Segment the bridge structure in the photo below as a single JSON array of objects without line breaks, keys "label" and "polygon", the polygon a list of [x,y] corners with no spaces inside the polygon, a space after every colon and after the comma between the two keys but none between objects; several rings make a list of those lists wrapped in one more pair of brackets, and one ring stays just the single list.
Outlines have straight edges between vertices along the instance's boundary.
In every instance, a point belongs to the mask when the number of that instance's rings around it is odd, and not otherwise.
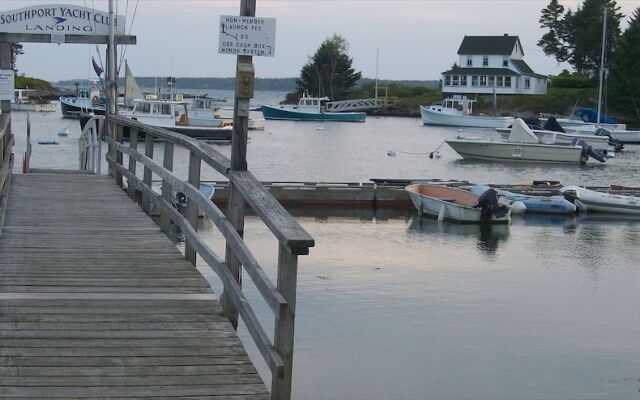
[{"label": "bridge structure", "polygon": [[[26,174],[14,174],[14,137],[9,100],[1,100],[0,134],[0,398],[148,398],[255,399],[289,400],[291,396],[298,257],[308,254],[315,241],[248,170],[246,160],[249,100],[253,93],[253,66],[250,56],[237,56],[238,68],[245,72],[236,92],[231,158],[227,158],[206,143],[115,114],[115,43],[135,43],[135,37],[114,36],[112,28],[108,36],[42,35],[0,32],[0,69],[10,70],[11,42],[25,41],[53,43],[110,43],[108,66],[110,102],[106,118],[96,117],[86,125],[79,143],[80,171],[38,169]],[[275,282],[271,280],[244,240],[245,208],[248,204],[276,238],[277,265]],[[229,202],[224,212],[199,191],[201,168],[213,168],[229,180]],[[241,319],[271,375],[270,386],[264,383],[235,331]],[[243,290],[243,277],[250,278],[272,316],[274,330],[267,333]],[[217,254],[198,232],[199,215],[206,215],[224,238],[224,251]],[[188,152],[188,176],[185,180],[174,172],[174,149]],[[222,281],[223,291],[217,297],[199,270],[210,268]],[[184,214],[173,207],[172,198],[178,190],[186,195],[188,204]],[[167,236],[177,226],[186,239],[183,253]],[[255,16],[255,0],[241,0],[240,16]],[[162,180],[161,194],[153,189],[152,180]],[[100,151],[102,141],[109,147],[105,158]],[[99,173],[106,158],[108,176]],[[160,212],[160,219],[150,218],[152,209]]]}]

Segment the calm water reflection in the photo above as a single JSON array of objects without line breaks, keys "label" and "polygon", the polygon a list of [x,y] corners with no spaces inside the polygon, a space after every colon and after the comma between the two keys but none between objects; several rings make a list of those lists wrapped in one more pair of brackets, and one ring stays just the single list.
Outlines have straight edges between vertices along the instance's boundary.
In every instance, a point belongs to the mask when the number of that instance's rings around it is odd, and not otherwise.
[{"label": "calm water reflection", "polygon": [[[411,212],[359,210],[349,215],[348,210],[313,210],[307,216],[300,210],[293,210],[318,243],[309,256],[300,258],[295,360],[295,399],[637,399],[640,380],[640,321],[637,317],[640,249],[640,221],[620,219],[548,217],[538,216],[514,219],[512,226],[496,226],[489,229],[420,219]],[[252,217],[247,221],[246,236],[270,274],[274,276],[276,244],[260,222]],[[270,327],[271,313],[245,278],[245,285],[265,324]],[[205,226],[204,234],[213,246],[220,246],[219,236]],[[246,343],[251,342],[246,332],[241,331]]]},{"label": "calm water reflection", "polygon": [[[312,212],[294,210],[302,225],[313,235],[318,246],[300,260],[295,354],[294,399],[638,399],[640,386],[640,320],[636,306],[640,303],[640,221],[627,219],[536,217],[517,218],[511,225],[487,229],[419,220],[411,210],[391,211],[317,209]],[[532,166],[465,162],[444,146],[439,159],[401,153],[396,157],[387,157],[387,150],[430,152],[447,138],[463,134],[457,130],[422,127],[417,119],[371,118],[364,124],[327,124],[319,131],[316,123],[268,122],[266,131],[250,133],[249,166],[259,178],[273,180],[365,181],[373,177],[412,178],[454,178],[482,182],[513,183],[542,179],[559,179],[566,183],[640,186],[637,170],[637,150],[631,147],[611,164],[590,166]],[[33,167],[76,168],[78,127],[70,125],[71,135],[54,148],[35,145]],[[246,220],[246,240],[271,277],[275,275],[277,244],[264,225],[252,216]],[[71,123],[58,115],[34,116],[34,138],[54,139],[59,128]],[[272,314],[245,276],[244,284],[250,299],[268,331],[272,331]],[[219,255],[224,253],[223,242],[207,220],[203,222],[202,234]],[[17,161],[24,150],[24,113],[15,113],[14,130],[17,135]],[[186,152],[177,152],[176,170],[186,177]],[[240,332],[255,360],[261,359],[244,329]],[[212,171],[204,170],[203,178],[219,179]],[[230,146],[217,146],[226,155]],[[158,143],[155,154],[163,154]],[[260,372],[268,376],[263,364]]]}]

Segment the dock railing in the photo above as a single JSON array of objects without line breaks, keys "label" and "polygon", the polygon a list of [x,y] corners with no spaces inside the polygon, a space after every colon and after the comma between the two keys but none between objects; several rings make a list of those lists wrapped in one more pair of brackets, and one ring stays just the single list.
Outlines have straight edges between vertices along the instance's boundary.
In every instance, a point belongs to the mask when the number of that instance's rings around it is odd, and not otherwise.
[{"label": "dock railing", "polygon": [[8,196],[14,159],[13,151],[14,138],[11,132],[11,124],[10,113],[0,114],[0,236],[2,233],[7,206]]},{"label": "dock railing", "polygon": [[[205,143],[171,131],[146,125],[125,117],[109,116],[110,135],[105,136],[109,146],[107,160],[113,177],[122,188],[126,178],[128,194],[135,199],[137,190],[142,193],[142,207],[149,215],[152,201],[160,210],[160,227],[167,234],[172,221],[179,226],[186,239],[185,257],[195,265],[197,253],[218,276],[223,284],[222,305],[224,314],[237,326],[237,314],[241,317],[272,374],[271,399],[289,400],[291,391],[298,256],[308,254],[309,248],[314,246],[314,240],[262,185],[249,171],[231,171],[230,160]],[[277,286],[272,283],[243,240],[243,232],[238,232],[223,212],[199,191],[200,175],[202,161],[228,178],[242,196],[230,202],[229,209],[238,206],[232,202],[246,202],[264,222],[279,242],[277,273]],[[232,271],[222,257],[214,253],[197,232],[199,210],[206,214],[222,234],[226,242],[226,252],[240,262],[275,316],[275,329],[273,343],[262,327],[242,290],[241,278]],[[174,150],[175,146],[183,147],[190,152],[188,180],[184,181],[173,173]],[[185,217],[171,205],[174,191],[180,191],[188,197]],[[154,160],[154,141],[164,141],[164,156],[162,164]],[[162,179],[162,194],[157,194],[152,188],[152,179],[154,174]],[[145,134],[144,154],[137,150],[139,134]],[[123,134],[125,127],[129,129],[129,145],[123,143]],[[144,166],[142,179],[136,175],[137,162]],[[123,164],[124,156],[128,157],[128,169]]]},{"label": "dock railing", "polygon": [[101,138],[102,126],[104,122],[104,116],[93,116],[88,120],[83,129],[78,142],[79,148],[79,160],[80,170],[90,172],[100,175],[101,173]]}]

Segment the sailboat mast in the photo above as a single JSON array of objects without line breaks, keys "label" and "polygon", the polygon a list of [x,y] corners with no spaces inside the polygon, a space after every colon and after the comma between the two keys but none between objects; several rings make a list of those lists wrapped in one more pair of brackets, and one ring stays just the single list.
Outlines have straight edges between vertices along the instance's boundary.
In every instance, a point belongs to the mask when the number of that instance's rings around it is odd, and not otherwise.
[{"label": "sailboat mast", "polygon": [[108,101],[108,114],[116,114],[116,104],[117,100],[116,81],[117,78],[116,69],[115,34],[116,26],[114,7],[115,3],[114,0],[109,0],[109,15],[108,58],[108,94],[109,92]]},{"label": "sailboat mast", "polygon": [[376,65],[375,84],[375,98],[377,102],[378,96],[378,76],[379,58],[379,50],[377,47],[376,52]]},{"label": "sailboat mast", "polygon": [[608,10],[605,4],[603,15],[603,28],[602,39],[601,60],[600,71],[599,84],[598,101],[597,124],[599,125],[601,121],[602,94],[603,90],[603,85],[605,73],[605,67],[604,69],[605,61],[606,32],[607,26],[607,14]]}]

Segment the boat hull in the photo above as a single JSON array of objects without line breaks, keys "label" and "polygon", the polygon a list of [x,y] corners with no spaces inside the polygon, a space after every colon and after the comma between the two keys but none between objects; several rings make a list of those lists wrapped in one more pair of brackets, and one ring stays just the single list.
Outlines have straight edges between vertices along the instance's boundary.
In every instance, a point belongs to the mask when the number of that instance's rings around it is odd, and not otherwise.
[{"label": "boat hull", "polygon": [[640,131],[613,130],[608,132],[611,138],[620,142],[624,144],[640,144]]},{"label": "boat hull", "polygon": [[567,186],[560,190],[565,196],[568,192],[572,192],[576,194],[575,204],[581,212],[589,212],[634,215],[640,215],[640,197],[604,193],[590,190],[576,186]]},{"label": "boat hull", "polygon": [[90,101],[86,101],[72,97],[60,97],[61,112],[63,118],[80,118],[81,113],[92,113],[95,115],[105,115],[105,109],[104,105],[93,105]]},{"label": "boat hull", "polygon": [[312,121],[327,121],[350,122],[364,122],[366,118],[366,114],[361,112],[348,112],[340,113],[330,112],[318,113],[298,111],[289,108],[281,107],[262,106],[261,110],[265,119],[278,120]]},{"label": "boat hull", "polygon": [[555,163],[582,164],[587,161],[587,157],[583,156],[583,151],[581,147],[577,146],[550,145],[527,143],[517,143],[463,139],[450,139],[445,142],[464,159],[471,159],[506,162],[532,162]]},{"label": "boat hull", "polygon": [[[456,197],[455,191],[465,192],[459,189],[443,187],[437,188],[454,194],[451,196],[431,196],[420,193],[421,186],[431,186],[422,184],[408,185],[406,189],[412,202],[421,215],[425,215],[442,220],[449,220],[462,223],[478,223],[482,222],[495,223],[510,223],[510,209],[504,216],[498,217],[494,215],[489,219],[482,220],[482,210],[481,208],[449,201],[444,197]],[[468,191],[467,193],[477,198],[478,196]]]},{"label": "boat hull", "polygon": [[510,117],[491,117],[468,115],[453,115],[442,113],[429,109],[428,107],[420,106],[421,118],[424,125],[454,126],[465,127],[496,128],[505,128],[514,123],[514,118]]},{"label": "boat hull", "polygon": [[[605,136],[600,136],[584,134],[573,134],[560,132],[540,130],[533,129],[532,131],[542,144],[570,145],[575,139],[581,139],[593,148],[600,150],[611,150],[612,147],[609,143],[609,138]],[[508,139],[511,129],[509,128],[497,128],[496,130],[504,139]]]}]

